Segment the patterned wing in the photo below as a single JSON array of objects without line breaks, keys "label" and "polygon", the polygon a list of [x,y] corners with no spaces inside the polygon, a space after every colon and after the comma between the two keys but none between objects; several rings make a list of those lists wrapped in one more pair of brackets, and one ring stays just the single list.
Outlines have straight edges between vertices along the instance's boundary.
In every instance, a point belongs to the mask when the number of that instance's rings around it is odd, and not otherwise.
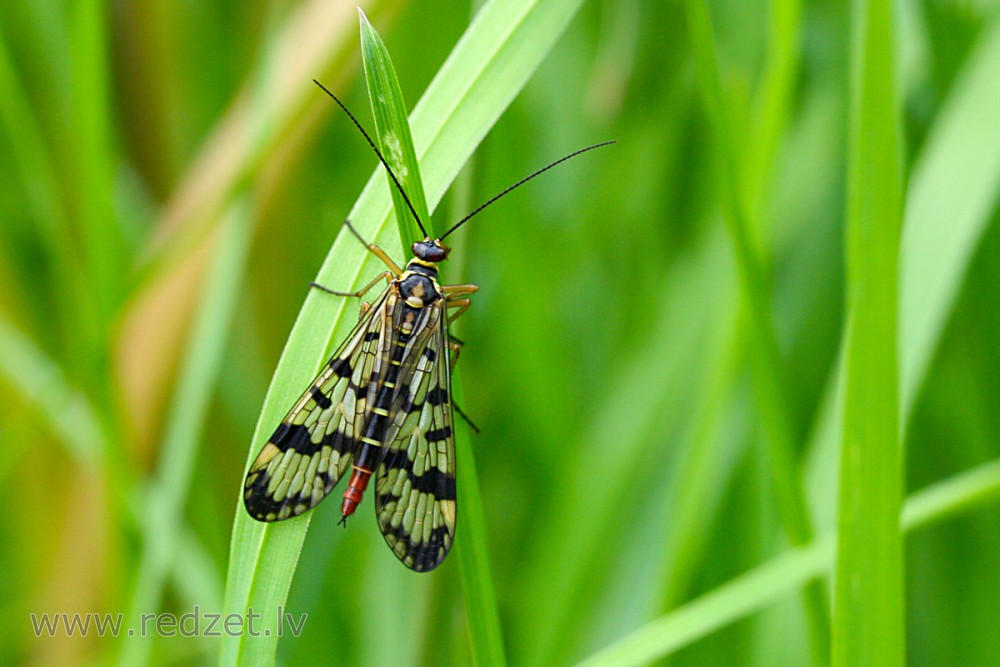
[{"label": "patterned wing", "polygon": [[407,356],[416,365],[394,402],[392,414],[394,418],[387,439],[388,445],[385,457],[377,469],[376,490],[376,514],[381,531],[391,549],[406,566],[416,571],[430,571],[443,561],[453,542],[456,518],[455,456],[450,397],[450,367],[444,302],[433,305],[437,312],[427,321],[428,335],[419,337],[420,347]]},{"label": "patterned wing", "polygon": [[356,443],[356,434],[364,422],[364,407],[374,392],[371,369],[389,342],[386,323],[395,298],[387,289],[372,305],[349,336],[285,417],[251,466],[245,480],[244,500],[247,511],[255,519],[266,522],[279,521],[301,514],[315,506],[329,494],[352,461]]}]

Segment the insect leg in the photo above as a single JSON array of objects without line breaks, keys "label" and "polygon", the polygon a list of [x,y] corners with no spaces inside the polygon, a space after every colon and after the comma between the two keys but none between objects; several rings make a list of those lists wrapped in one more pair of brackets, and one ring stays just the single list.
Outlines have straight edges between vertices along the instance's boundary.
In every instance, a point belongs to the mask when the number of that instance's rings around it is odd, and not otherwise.
[{"label": "insect leg", "polygon": [[372,243],[367,242],[351,224],[349,220],[345,220],[345,225],[352,233],[365,247],[379,258],[392,272],[395,277],[402,273],[402,269],[388,256],[386,252],[376,245]]},{"label": "insect leg", "polygon": [[449,350],[453,353],[451,360],[451,366],[454,367],[458,360],[461,350],[464,345],[464,343],[455,339],[451,339],[448,343]]},{"label": "insect leg", "polygon": [[338,296],[353,297],[361,297],[366,293],[380,281],[385,279],[389,284],[395,276],[390,271],[386,271],[376,276],[369,284],[354,292],[345,292],[333,290],[315,282],[311,282],[310,286],[330,294]]},{"label": "insect leg", "polygon": [[452,402],[452,406],[455,410],[464,420],[476,434],[480,434],[480,430],[471,420],[461,409],[456,403]]},{"label": "insect leg", "polygon": [[470,284],[462,284],[460,285],[446,285],[441,288],[442,292],[445,296],[446,300],[452,301],[479,291],[479,286]]},{"label": "insect leg", "polygon": [[[449,335],[448,347],[453,354],[451,362],[452,369],[457,362],[461,350],[465,343]],[[479,434],[480,430],[456,403],[452,399],[451,404],[455,410],[466,422],[475,433]]]},{"label": "insect leg", "polygon": [[467,298],[462,298],[449,301],[446,307],[457,307],[460,309],[449,316],[448,323],[449,326],[462,314],[471,306],[471,301]]}]

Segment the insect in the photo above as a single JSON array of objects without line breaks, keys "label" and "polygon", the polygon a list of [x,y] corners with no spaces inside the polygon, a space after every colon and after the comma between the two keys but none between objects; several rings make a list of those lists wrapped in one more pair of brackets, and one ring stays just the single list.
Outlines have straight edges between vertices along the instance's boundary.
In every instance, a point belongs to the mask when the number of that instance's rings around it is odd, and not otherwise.
[{"label": "insect", "polygon": [[347,114],[367,140],[407,204],[425,238],[412,246],[413,258],[401,269],[381,248],[365,241],[347,221],[346,226],[388,269],[356,292],[341,292],[312,284],[330,294],[361,298],[384,279],[388,285],[370,305],[362,301],[360,321],[274,431],[250,467],[244,483],[244,505],[252,518],[265,522],[281,521],[301,514],[321,503],[349,470],[350,475],[341,506],[341,524],[355,512],[373,475],[375,479],[375,509],[379,527],[392,552],[412,571],[431,571],[443,561],[453,543],[456,523],[456,472],[450,371],[461,344],[449,336],[448,326],[471,306],[469,297],[479,289],[473,284],[440,285],[438,267],[451,252],[442,240],[493,202],[548,169],[576,155],[613,142],[604,142],[575,152],[531,174],[487,201],[436,239],[431,239],[395,175],[366,131],[337,97],[316,82]]}]

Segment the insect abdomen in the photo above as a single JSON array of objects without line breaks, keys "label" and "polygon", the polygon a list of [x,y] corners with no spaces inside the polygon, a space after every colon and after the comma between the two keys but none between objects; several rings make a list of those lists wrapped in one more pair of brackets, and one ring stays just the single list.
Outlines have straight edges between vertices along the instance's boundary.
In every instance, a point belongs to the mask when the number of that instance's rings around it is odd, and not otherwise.
[{"label": "insect abdomen", "polygon": [[392,402],[406,343],[410,336],[409,332],[404,331],[399,334],[390,358],[390,363],[375,401],[357,454],[353,472],[343,496],[342,514],[345,518],[353,513],[362,500],[376,461],[380,460],[386,432],[390,422],[388,410]]},{"label": "insect abdomen", "polygon": [[370,470],[354,466],[352,474],[344,494],[344,499],[342,505],[342,515],[345,518],[353,514],[363,497],[372,473]]}]

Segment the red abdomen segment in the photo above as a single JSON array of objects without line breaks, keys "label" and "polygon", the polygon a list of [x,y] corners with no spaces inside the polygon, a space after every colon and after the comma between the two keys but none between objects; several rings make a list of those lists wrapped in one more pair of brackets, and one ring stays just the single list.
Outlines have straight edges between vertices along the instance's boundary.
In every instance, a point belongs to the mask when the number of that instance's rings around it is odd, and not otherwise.
[{"label": "red abdomen segment", "polygon": [[365,490],[371,477],[372,471],[360,467],[354,466],[347,488],[344,493],[344,498],[342,506],[342,515],[345,518],[353,514],[361,501]]}]

